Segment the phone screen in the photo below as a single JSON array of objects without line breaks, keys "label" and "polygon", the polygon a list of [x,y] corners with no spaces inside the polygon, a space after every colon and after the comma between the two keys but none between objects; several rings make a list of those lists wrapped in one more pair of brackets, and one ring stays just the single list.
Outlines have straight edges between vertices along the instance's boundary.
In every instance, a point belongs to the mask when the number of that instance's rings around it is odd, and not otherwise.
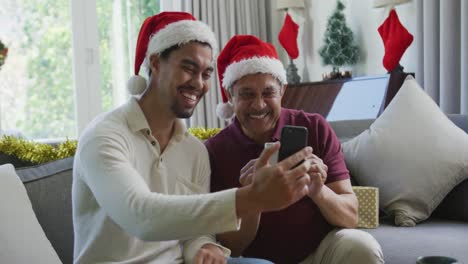
[{"label": "phone screen", "polygon": [[306,127],[300,126],[284,126],[282,129],[280,142],[281,142],[278,158],[278,162],[288,157],[302,149],[307,146],[308,131]]}]

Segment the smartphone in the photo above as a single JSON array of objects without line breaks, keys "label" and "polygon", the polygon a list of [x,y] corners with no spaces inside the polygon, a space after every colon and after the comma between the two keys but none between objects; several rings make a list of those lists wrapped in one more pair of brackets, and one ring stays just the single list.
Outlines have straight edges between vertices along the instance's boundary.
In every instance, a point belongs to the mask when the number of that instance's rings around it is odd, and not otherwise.
[{"label": "smartphone", "polygon": [[308,131],[306,127],[300,126],[287,126],[282,127],[280,142],[281,144],[278,156],[278,162],[288,157],[302,149],[307,146]]}]

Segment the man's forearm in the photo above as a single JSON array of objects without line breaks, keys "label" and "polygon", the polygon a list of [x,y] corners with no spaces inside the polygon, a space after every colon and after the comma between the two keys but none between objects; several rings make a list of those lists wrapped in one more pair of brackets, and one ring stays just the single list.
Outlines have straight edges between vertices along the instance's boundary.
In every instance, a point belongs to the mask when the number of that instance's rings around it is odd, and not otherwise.
[{"label": "man's forearm", "polygon": [[220,234],[217,235],[217,239],[225,246],[231,250],[231,255],[235,257],[242,255],[243,251],[248,247],[255,237],[258,229],[261,214],[253,214],[242,217],[240,229],[237,231]]},{"label": "man's forearm", "polygon": [[338,194],[336,193],[326,185],[324,185],[321,191],[316,196],[312,198],[319,208],[322,214],[327,221],[331,224],[338,227],[355,228],[357,225],[358,218],[357,217],[358,204],[356,196],[352,193],[346,193]]},{"label": "man's forearm", "polygon": [[252,194],[252,188],[250,184],[249,186],[245,186],[237,189],[236,194],[236,213],[238,217],[238,218],[242,218],[246,216],[261,213],[262,210],[259,204],[255,203],[257,202],[255,198]]}]

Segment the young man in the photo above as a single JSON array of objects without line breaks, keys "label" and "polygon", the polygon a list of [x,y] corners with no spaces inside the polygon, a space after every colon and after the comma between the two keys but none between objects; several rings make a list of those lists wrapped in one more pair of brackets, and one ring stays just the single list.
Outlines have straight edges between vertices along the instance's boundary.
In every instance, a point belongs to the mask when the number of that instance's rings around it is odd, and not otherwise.
[{"label": "young man", "polygon": [[[230,251],[216,244],[211,234],[236,230],[242,218],[250,214],[281,209],[302,198],[308,192],[310,161],[290,170],[293,165],[311,153],[307,147],[291,158],[275,166],[268,166],[267,161],[280,146],[275,146],[263,153],[256,165],[256,180],[248,187],[234,188],[213,194],[199,194],[208,192],[210,183],[210,170],[208,154],[202,143],[187,132],[181,118],[190,117],[196,105],[208,90],[208,81],[213,71],[212,61],[216,48],[216,40],[211,30],[188,13],[176,12],[165,12],[146,19],[141,28],[137,43],[135,63],[135,75],[129,81],[129,89],[136,97],[130,99],[128,103],[110,112],[99,116],[87,127],[80,138],[75,158],[73,184],[73,216],[75,236],[74,263],[225,263]],[[148,69],[149,81],[139,76],[140,66]],[[269,193],[272,188],[276,193]]]},{"label": "young man", "polygon": [[[311,179],[308,195],[282,211],[266,213],[255,213],[243,218],[239,231],[217,235],[218,239],[236,255],[265,258],[278,263],[383,263],[382,251],[376,240],[367,233],[362,231],[342,228],[354,228],[357,223],[357,200],[352,190],[348,173],[341,150],[340,143],[331,127],[320,115],[289,109],[281,108],[281,99],[285,89],[286,79],[285,71],[273,46],[251,35],[239,35],[232,38],[226,45],[218,58],[217,65],[224,103],[218,107],[218,116],[230,120],[235,113],[234,121],[218,134],[205,142],[210,156],[212,176],[211,180],[212,191],[218,191],[241,186],[247,186],[257,179],[250,160],[257,158],[264,148],[265,142],[279,141],[282,127],[286,125],[304,126],[308,128],[308,143],[313,149],[313,154],[306,158],[313,164],[309,172]],[[242,174],[239,179],[239,170]]]}]

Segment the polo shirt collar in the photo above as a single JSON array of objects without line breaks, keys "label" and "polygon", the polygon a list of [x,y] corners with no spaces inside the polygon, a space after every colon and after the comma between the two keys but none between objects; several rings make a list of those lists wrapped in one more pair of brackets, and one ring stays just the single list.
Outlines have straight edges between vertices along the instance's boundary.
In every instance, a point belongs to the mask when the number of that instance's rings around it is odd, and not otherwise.
[{"label": "polo shirt collar", "polygon": [[129,127],[132,132],[135,132],[143,130],[149,130],[149,126],[142,110],[135,97],[132,97],[127,103],[124,107],[124,111],[126,112],[126,116],[127,122]]},{"label": "polo shirt collar", "polygon": [[[145,116],[136,98],[132,97],[127,103],[124,107],[124,111],[126,112],[126,117],[129,128],[133,132],[143,131],[144,132],[148,131],[152,132],[148,124]],[[184,121],[180,119],[176,119],[175,124],[173,137],[177,142],[188,136],[188,131]]]},{"label": "polo shirt collar", "polygon": [[176,119],[175,124],[173,138],[177,141],[181,141],[183,138],[188,136],[189,134],[189,133],[186,127],[185,122],[181,119]]}]

